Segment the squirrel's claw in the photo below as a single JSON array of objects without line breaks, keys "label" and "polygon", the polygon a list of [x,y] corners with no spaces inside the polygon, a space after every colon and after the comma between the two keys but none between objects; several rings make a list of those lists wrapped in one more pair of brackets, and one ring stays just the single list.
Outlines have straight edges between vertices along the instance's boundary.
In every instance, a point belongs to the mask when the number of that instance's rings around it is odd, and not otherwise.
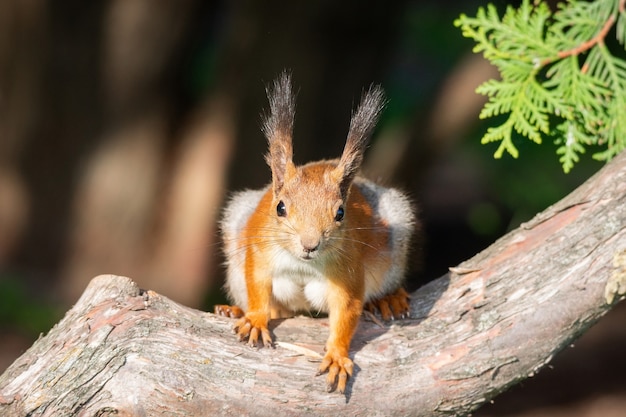
[{"label": "squirrel's claw", "polygon": [[[246,341],[249,346],[254,347],[261,346],[261,344],[265,347],[274,347],[270,333],[266,325],[259,323],[253,323],[259,321],[255,316],[250,313],[238,320],[234,327],[234,330],[240,341]],[[248,316],[251,315],[252,319]]]},{"label": "squirrel's claw", "polygon": [[353,364],[352,360],[344,356],[333,354],[329,351],[324,357],[316,375],[320,375],[328,372],[326,379],[326,386],[327,392],[331,392],[335,390],[342,394],[345,392],[348,378],[352,376],[353,370]]},{"label": "squirrel's claw", "polygon": [[400,288],[393,293],[369,302],[365,304],[365,309],[374,314],[377,310],[383,320],[405,319],[410,317],[410,305],[409,301],[410,297],[408,293],[402,288]]},{"label": "squirrel's claw", "polygon": [[261,328],[253,327],[250,331],[250,337],[249,335],[248,345],[252,347],[260,346],[259,343],[259,332],[261,337],[261,342],[264,347],[274,347],[271,336],[267,328]]},{"label": "squirrel's claw", "polygon": [[225,317],[234,318],[240,318],[244,316],[244,312],[238,306],[232,305],[214,305],[214,314]]}]

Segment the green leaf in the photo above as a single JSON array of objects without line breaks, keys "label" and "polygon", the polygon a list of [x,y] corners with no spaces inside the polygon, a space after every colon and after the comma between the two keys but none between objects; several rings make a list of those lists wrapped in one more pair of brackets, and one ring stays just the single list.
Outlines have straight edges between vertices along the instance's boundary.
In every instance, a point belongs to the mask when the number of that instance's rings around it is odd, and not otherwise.
[{"label": "green leaf", "polygon": [[544,138],[550,136],[558,147],[556,152],[565,172],[569,172],[589,145],[600,145],[607,149],[593,155],[595,159],[608,160],[626,147],[626,61],[611,55],[603,39],[610,31],[611,25],[616,24],[615,34],[622,45],[626,44],[626,13],[620,12],[620,0],[570,1],[560,4],[553,15],[546,2],[523,0],[518,8],[508,6],[501,17],[493,4],[479,8],[474,19],[462,14],[454,23],[466,37],[472,38],[476,43],[473,51],[482,53],[499,71],[501,79],[486,81],[477,88],[476,92],[489,97],[478,117],[485,119],[497,116],[506,116],[500,125],[488,128],[482,139],[482,143],[501,142],[494,155],[498,159],[506,152],[517,158],[518,153],[511,136],[515,133],[541,144]]},{"label": "green leaf", "polygon": [[581,145],[589,140],[584,131],[579,130],[579,125],[572,121],[566,121],[558,126],[557,129],[563,134],[563,138],[559,138],[556,142],[562,145],[556,150],[557,155],[560,155],[559,160],[565,173],[570,172],[575,163],[579,161],[579,154],[585,153],[585,148]]}]

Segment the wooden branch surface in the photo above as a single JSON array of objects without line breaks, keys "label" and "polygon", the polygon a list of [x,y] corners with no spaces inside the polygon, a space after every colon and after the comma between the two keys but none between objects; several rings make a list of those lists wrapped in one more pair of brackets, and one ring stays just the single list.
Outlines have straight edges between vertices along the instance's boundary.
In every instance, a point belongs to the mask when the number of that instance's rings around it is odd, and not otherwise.
[{"label": "wooden branch surface", "polygon": [[626,152],[566,198],[496,242],[492,246],[414,293],[412,301],[412,318],[382,327],[374,322],[362,320],[350,352],[357,366],[346,396],[326,393],[324,378],[314,376],[328,331],[328,320],[303,317],[273,322],[273,335],[278,344],[276,349],[254,349],[237,342],[231,330],[234,321],[187,308],[151,291],[142,291],[128,278],[103,274],[93,280],[78,302],[46,336],[41,338],[0,377],[0,416],[39,416],[84,415],[90,416],[215,415],[402,415],[435,416],[467,414],[510,386],[534,374],[611,308],[626,293]]}]

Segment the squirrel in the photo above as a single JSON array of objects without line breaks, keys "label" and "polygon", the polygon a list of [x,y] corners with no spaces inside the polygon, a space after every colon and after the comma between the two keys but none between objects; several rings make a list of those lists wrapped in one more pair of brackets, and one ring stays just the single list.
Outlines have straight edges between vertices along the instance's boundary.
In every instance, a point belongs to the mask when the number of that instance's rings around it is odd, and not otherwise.
[{"label": "squirrel", "polygon": [[384,320],[409,317],[409,295],[402,287],[407,262],[410,240],[416,220],[410,199],[396,189],[383,187],[357,175],[372,132],[385,105],[384,92],[380,86],[372,86],[363,95],[359,106],[352,116],[344,151],[339,159],[314,162],[296,167],[292,160],[292,137],[295,112],[295,96],[292,91],[290,75],[285,71],[267,88],[270,110],[263,118],[262,130],[268,140],[269,151],[265,158],[271,170],[272,182],[262,190],[246,190],[234,194],[225,208],[221,222],[227,271],[225,287],[230,299],[237,305],[215,305],[216,314],[239,318],[233,328],[241,341],[248,341],[249,346],[273,346],[268,326],[270,319],[290,317],[297,312],[328,312],[330,330],[318,375],[328,372],[326,380],[327,391],[345,392],[347,380],[353,374],[353,363],[349,356],[350,343],[364,309],[378,311]]}]

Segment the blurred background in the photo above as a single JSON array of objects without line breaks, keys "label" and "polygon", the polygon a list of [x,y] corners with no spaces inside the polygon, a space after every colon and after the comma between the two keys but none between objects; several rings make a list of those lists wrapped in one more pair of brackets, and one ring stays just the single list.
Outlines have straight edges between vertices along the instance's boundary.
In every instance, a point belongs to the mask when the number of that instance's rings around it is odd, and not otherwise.
[{"label": "blurred background", "polygon": [[[366,157],[364,171],[379,182],[405,189],[418,203],[423,226],[409,280],[411,290],[439,276],[570,192],[602,166],[587,157],[568,175],[563,174],[551,143],[540,146],[520,140],[520,160],[491,158],[496,147],[479,145],[480,138],[488,125],[477,117],[485,99],[473,92],[481,82],[496,75],[487,62],[470,52],[473,45],[451,23],[461,13],[472,15],[487,1],[411,1],[333,2],[146,0],[77,1],[7,0],[0,2],[0,372],[64,315],[95,275],[107,273],[129,276],[143,288],[154,290],[185,305],[207,310],[223,299],[220,245],[216,223],[225,198],[234,190],[261,187],[271,179],[263,158],[266,144],[260,130],[260,112],[266,107],[265,86],[284,69],[291,69],[298,96],[294,141],[296,163],[341,155],[350,117],[363,89],[374,83],[382,84],[390,100]],[[548,368],[483,408],[476,416],[624,416],[626,407],[625,307],[618,307]],[[494,1],[502,12],[508,2]]]}]

